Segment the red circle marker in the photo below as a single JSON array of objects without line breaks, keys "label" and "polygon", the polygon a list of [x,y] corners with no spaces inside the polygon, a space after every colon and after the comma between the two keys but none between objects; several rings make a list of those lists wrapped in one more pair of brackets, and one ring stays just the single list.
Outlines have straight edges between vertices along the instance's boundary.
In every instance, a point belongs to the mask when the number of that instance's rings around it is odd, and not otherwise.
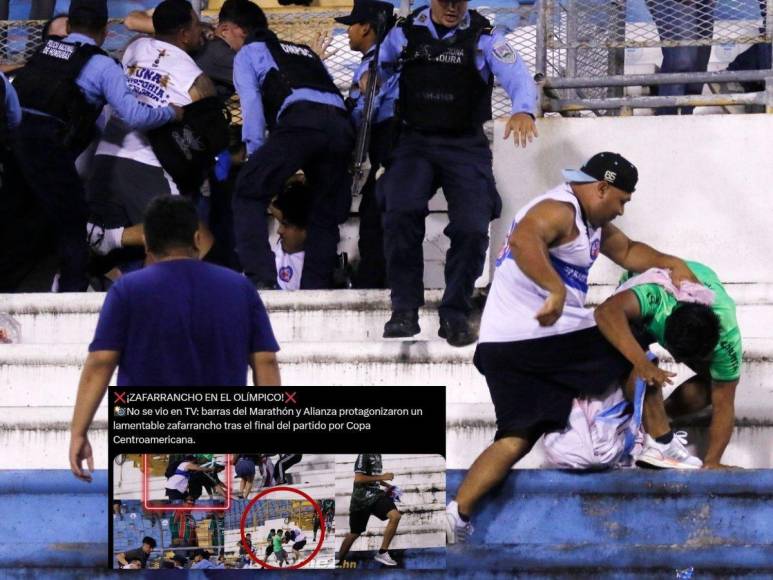
[{"label": "red circle marker", "polygon": [[[240,533],[242,540],[242,545],[246,550],[249,556],[253,561],[266,568],[275,570],[296,569],[301,568],[315,558],[320,551],[325,537],[325,525],[322,510],[315,500],[310,497],[307,493],[295,488],[284,486],[265,489],[258,494],[247,504],[240,521]],[[320,520],[320,538],[313,552],[304,560],[291,566],[282,567],[271,565],[257,557],[251,547],[247,546],[245,530],[247,515],[257,501],[264,496],[277,491],[286,491],[298,494],[311,503]]]}]

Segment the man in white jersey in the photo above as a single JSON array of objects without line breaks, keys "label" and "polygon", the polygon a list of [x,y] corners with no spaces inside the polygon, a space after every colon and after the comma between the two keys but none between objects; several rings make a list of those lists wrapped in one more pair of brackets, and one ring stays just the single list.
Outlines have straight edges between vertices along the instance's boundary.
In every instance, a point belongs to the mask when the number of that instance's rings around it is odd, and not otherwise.
[{"label": "man in white jersey", "polygon": [[574,398],[583,395],[600,395],[612,385],[639,376],[649,383],[662,384],[671,375],[648,361],[634,367],[602,337],[595,324],[592,310],[585,307],[589,270],[600,252],[625,269],[639,273],[652,267],[669,268],[677,286],[683,279],[695,280],[685,263],[676,257],[665,255],[640,242],[633,241],[610,223],[622,215],[639,179],[637,169],[619,154],[606,152],[595,155],[579,170],[564,171],[566,182],[531,201],[518,212],[510,228],[508,240],[497,259],[497,268],[481,321],[480,338],[473,363],[485,375],[495,409],[497,424],[496,440],[474,461],[447,512],[449,542],[465,541],[473,530],[468,518],[479,500],[504,479],[514,464],[526,455],[542,434],[565,428]]},{"label": "man in white jersey", "polygon": [[283,290],[300,290],[305,255],[304,251],[312,199],[312,191],[306,184],[304,179],[295,177],[288,181],[283,191],[273,201],[269,210],[278,223],[278,232],[279,237],[274,248],[277,274],[277,286]]},{"label": "man in white jersey", "polygon": [[[168,173],[164,170],[145,133],[131,130],[116,116],[112,116],[97,148],[88,193],[90,210],[89,241],[96,251],[103,254],[122,246],[142,246],[142,217],[150,200],[159,195],[176,195],[181,193]],[[203,45],[203,29],[196,13],[187,0],[163,0],[153,13],[155,36],[138,38],[127,47],[122,60],[130,88],[140,101],[153,108],[172,104],[183,106],[217,94],[214,85],[190,56]]]}]

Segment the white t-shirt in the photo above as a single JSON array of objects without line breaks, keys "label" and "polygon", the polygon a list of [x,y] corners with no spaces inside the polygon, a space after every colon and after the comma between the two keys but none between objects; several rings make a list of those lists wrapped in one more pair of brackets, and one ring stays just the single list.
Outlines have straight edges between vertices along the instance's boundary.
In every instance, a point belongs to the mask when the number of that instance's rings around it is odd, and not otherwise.
[{"label": "white t-shirt", "polygon": [[278,240],[274,251],[276,263],[277,275],[277,283],[282,290],[296,290],[300,289],[305,253],[304,251],[288,254],[283,251],[280,240]]},{"label": "white t-shirt", "polygon": [[[579,203],[568,184],[564,183],[531,201],[518,212],[510,227],[506,241],[497,259],[495,274],[482,316],[479,342],[512,342],[562,334],[589,328],[595,325],[592,309],[585,307],[588,273],[599,254],[601,243],[601,228],[592,228],[583,218]],[[508,241],[517,224],[534,205],[546,199],[551,199],[572,204],[575,210],[575,222],[580,234],[573,240],[560,246],[549,249],[551,263],[564,282],[567,292],[563,314],[553,326],[541,327],[535,317],[549,294],[522,272],[512,256]]]},{"label": "white t-shirt", "polygon": [[[168,478],[165,487],[167,489],[174,489],[181,493],[185,493],[188,488],[189,477],[179,474],[175,474]],[[188,467],[193,463],[190,462],[182,462],[177,466],[176,471],[189,471]]]},{"label": "white t-shirt", "polygon": [[[155,108],[172,104],[184,106],[192,102],[189,91],[202,71],[190,56],[178,47],[154,38],[143,37],[132,42],[125,50],[122,62],[127,78],[127,84],[139,101]],[[149,165],[160,167],[160,163],[143,133],[128,128],[119,117],[113,115],[108,123],[96,152],[97,155],[108,155],[125,158]]]},{"label": "white t-shirt", "polygon": [[299,527],[294,527],[293,531],[295,535],[293,542],[293,543],[297,543],[305,540],[306,538],[305,534],[303,532]]}]

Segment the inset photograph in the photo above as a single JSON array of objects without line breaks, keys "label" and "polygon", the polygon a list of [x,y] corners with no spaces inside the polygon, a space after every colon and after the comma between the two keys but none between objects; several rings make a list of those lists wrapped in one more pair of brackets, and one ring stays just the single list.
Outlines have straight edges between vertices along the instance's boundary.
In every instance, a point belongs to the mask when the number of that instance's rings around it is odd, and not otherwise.
[{"label": "inset photograph", "polygon": [[[334,498],[335,462],[335,455],[305,454],[278,454],[232,454],[232,462],[234,473],[233,497],[237,499],[251,499],[265,489],[281,486],[294,488],[304,492],[315,499]],[[279,491],[271,494],[271,499],[294,499],[298,497],[296,493]]]},{"label": "inset photograph", "polygon": [[143,500],[145,509],[178,508],[182,506],[199,509],[224,509],[230,497],[229,491],[232,479],[230,456],[226,454],[128,454],[114,457],[114,474],[113,495],[114,499],[127,500]]},{"label": "inset photograph", "polygon": [[361,454],[357,455],[337,455],[335,467],[336,483],[336,514],[335,518],[336,566],[341,568],[372,569],[387,567],[418,569],[445,569],[446,539],[444,523],[445,519],[446,461],[441,455],[398,455]]},{"label": "inset photograph", "polygon": [[[235,546],[238,557],[236,567],[249,569],[260,568],[275,568],[332,569],[334,565],[335,537],[327,527],[327,522],[332,521],[335,511],[335,502],[331,497],[314,503],[303,499],[289,500],[260,499],[251,505],[246,500],[236,500],[226,515],[227,522],[224,537],[227,548],[226,553],[230,560],[231,546]],[[246,509],[247,513],[244,525],[244,541],[241,535],[241,517]],[[239,519],[233,527],[234,518],[229,517],[239,512]],[[269,492],[266,497],[273,497],[277,492]],[[257,561],[250,556],[251,551]]]}]

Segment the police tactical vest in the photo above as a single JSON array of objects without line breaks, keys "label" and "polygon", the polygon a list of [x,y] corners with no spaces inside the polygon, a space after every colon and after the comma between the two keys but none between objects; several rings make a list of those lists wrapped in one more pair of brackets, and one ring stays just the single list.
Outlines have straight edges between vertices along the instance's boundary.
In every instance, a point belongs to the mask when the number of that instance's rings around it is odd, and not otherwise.
[{"label": "police tactical vest", "polygon": [[337,95],[341,95],[320,58],[312,49],[305,45],[288,42],[279,39],[270,31],[264,30],[254,34],[248,42],[264,42],[277,65],[276,69],[271,69],[266,76],[261,89],[262,100],[267,126],[271,129],[276,123],[278,114],[287,98],[293,90],[304,88]]},{"label": "police tactical vest", "polygon": [[491,118],[491,101],[493,86],[493,76],[486,83],[481,77],[475,63],[478,41],[482,33],[491,33],[491,26],[488,20],[475,11],[470,11],[470,26],[465,29],[457,29],[451,37],[442,40],[434,38],[427,26],[416,26],[416,19],[429,19],[427,14],[420,15],[422,8],[400,23],[408,42],[401,55],[400,92],[398,104],[398,116],[408,125],[415,128],[432,131],[462,131],[476,128]]},{"label": "police tactical vest", "polygon": [[64,123],[65,129],[61,136],[65,145],[77,150],[84,148],[90,141],[94,134],[94,125],[103,107],[90,104],[75,82],[83,68],[92,57],[99,54],[107,56],[98,46],[86,44],[64,42],[61,38],[52,37],[32,57],[16,76],[14,84],[22,108],[36,110],[59,119]]},{"label": "police tactical vest", "polygon": [[6,86],[2,79],[0,79],[0,152],[8,145],[9,128],[8,125],[8,112],[6,108]]}]

